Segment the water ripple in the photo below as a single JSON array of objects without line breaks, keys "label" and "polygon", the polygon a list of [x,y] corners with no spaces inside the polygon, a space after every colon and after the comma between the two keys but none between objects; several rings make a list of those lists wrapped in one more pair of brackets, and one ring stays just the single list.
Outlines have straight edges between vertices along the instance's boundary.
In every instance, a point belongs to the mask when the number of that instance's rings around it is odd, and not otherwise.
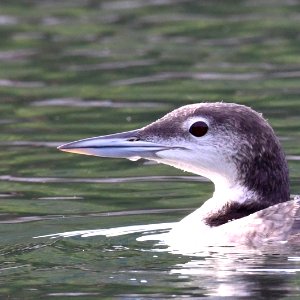
[{"label": "water ripple", "polygon": [[174,79],[185,79],[208,80],[246,80],[257,79],[262,78],[262,74],[258,73],[237,74],[221,73],[208,73],[186,72],[162,72],[164,73],[153,74],[155,75],[137,77],[123,80],[118,80],[111,83],[114,85],[130,85],[147,83],[156,82]]},{"label": "water ripple", "polygon": [[6,142],[0,142],[0,146],[9,146],[13,147],[18,146],[22,147],[26,146],[31,147],[57,147],[62,144],[64,143],[62,142],[54,142],[36,141],[8,141]]},{"label": "water ripple", "polygon": [[82,236],[80,237],[103,236],[110,237],[117,236],[121,236],[136,233],[140,233],[165,230],[169,230],[174,227],[175,223],[161,223],[157,224],[137,225],[111,228],[104,229],[82,230],[73,231],[44,235],[33,237],[34,238],[42,238],[46,237],[50,238],[67,237]]},{"label": "water ripple", "polygon": [[22,177],[7,175],[0,175],[0,181],[24,182],[37,183],[106,183],[104,184],[111,183],[146,182],[162,182],[160,181],[171,182],[169,181],[175,182],[179,181],[180,182],[189,181],[204,182],[208,182],[208,179],[198,176],[151,176],[129,177],[102,178],[75,178],[53,177]]},{"label": "water ripple", "polygon": [[283,78],[295,78],[300,77],[300,71],[296,70],[294,71],[279,72],[267,73],[256,72],[240,73],[225,73],[189,72],[164,72],[148,76],[144,76],[121,80],[114,81],[112,84],[115,85],[130,85],[157,82],[174,79],[183,79],[206,80],[228,80],[239,81],[258,80],[262,79]]},{"label": "water ripple", "polygon": [[84,71],[105,70],[109,70],[124,69],[134,67],[141,67],[153,65],[158,63],[159,62],[153,59],[144,59],[146,60],[142,60],[119,62],[109,62],[97,64],[79,65],[75,65],[65,68],[67,67],[62,68],[65,70],[78,71]]},{"label": "water ripple", "polygon": [[[86,213],[62,215],[39,215],[23,216],[19,216],[7,214],[7,215],[3,214],[1,217],[0,224],[12,224],[33,222],[51,220],[65,219],[84,218],[89,218],[93,217],[97,218],[102,217],[100,218],[107,217],[116,217],[148,215],[152,215],[172,213],[180,212],[189,212],[193,210],[190,208],[183,208],[185,209],[177,208],[172,208],[168,209],[153,209],[141,210],[119,211],[104,212],[94,213]],[[71,197],[52,197],[54,198],[58,198],[61,200],[70,200]]]},{"label": "water ripple", "polygon": [[120,102],[108,100],[85,100],[77,98],[55,98],[53,99],[48,99],[36,101],[30,105],[37,106],[50,106],[85,107],[85,108],[92,107],[98,107],[121,108],[134,108],[138,107],[145,108],[154,108],[168,105],[164,103],[152,102]]},{"label": "water ripple", "polygon": [[33,82],[26,81],[28,82],[22,81],[13,80],[5,79],[0,79],[0,86],[5,87],[11,87],[28,88],[32,88],[43,87],[45,84],[42,82]]},{"label": "water ripple", "polygon": [[36,54],[36,51],[28,49],[20,49],[20,50],[2,51],[0,51],[0,60],[7,61],[11,60],[12,61],[13,61],[26,58],[35,54]]}]

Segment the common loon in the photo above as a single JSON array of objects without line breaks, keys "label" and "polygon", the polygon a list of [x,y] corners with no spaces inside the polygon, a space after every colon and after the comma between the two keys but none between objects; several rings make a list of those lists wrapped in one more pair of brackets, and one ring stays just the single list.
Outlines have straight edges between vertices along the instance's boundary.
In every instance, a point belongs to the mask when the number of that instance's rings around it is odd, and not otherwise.
[{"label": "common loon", "polygon": [[199,208],[176,224],[172,230],[165,235],[164,242],[174,247],[199,247],[204,244],[213,245],[241,245],[257,247],[272,243],[285,243],[289,241],[298,239],[299,222],[297,220],[300,203],[299,199],[290,200],[288,166],[281,146],[271,127],[261,115],[247,106],[231,103],[217,102],[219,103],[202,103],[183,106],[169,113],[160,119],[140,129],[109,135],[85,139],[69,143],[57,148],[62,151],[103,157],[124,158],[135,160],[141,158],[165,164],[206,177],[214,183],[215,189],[212,197]]}]

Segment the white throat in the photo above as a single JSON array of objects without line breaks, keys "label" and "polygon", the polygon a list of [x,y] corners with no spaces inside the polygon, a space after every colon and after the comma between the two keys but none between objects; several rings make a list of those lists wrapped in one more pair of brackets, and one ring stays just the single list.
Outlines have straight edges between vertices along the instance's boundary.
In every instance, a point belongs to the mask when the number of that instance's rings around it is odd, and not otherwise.
[{"label": "white throat", "polygon": [[[225,187],[224,185],[220,186],[216,184],[215,191],[213,197],[204,202],[202,206],[184,218],[174,226],[174,228],[170,231],[169,236],[170,242],[173,243],[179,240],[181,245],[183,241],[190,241],[190,234],[196,231],[199,235],[197,238],[201,240],[204,239],[209,239],[212,234],[218,230],[219,226],[215,227],[209,226],[205,221],[208,216],[218,215],[218,213],[223,211],[225,206],[229,206],[233,203],[237,203],[241,204],[248,201],[253,201],[258,197],[252,192],[248,191],[245,187],[238,185]],[[223,232],[222,231],[217,231],[218,232]],[[212,228],[214,231],[212,232]]]},{"label": "white throat", "polygon": [[239,184],[233,185],[215,185],[215,190],[213,194],[213,197],[208,200],[198,209],[200,215],[204,217],[210,214],[213,214],[221,210],[225,207],[233,203],[241,204],[253,202],[258,201],[258,195],[254,192],[249,190],[245,187]]},{"label": "white throat", "polygon": [[[206,159],[206,163],[203,163],[203,159],[195,159],[192,165],[191,160],[190,153],[179,152],[178,154],[176,150],[162,151],[158,153],[159,158],[155,159],[157,162],[166,164],[188,172],[194,173],[209,179],[214,183],[215,190],[212,198],[205,202],[199,210],[203,209],[207,207],[211,207],[211,210],[216,210],[220,209],[225,205],[231,202],[235,202],[241,204],[245,201],[251,199],[255,200],[257,197],[255,192],[251,192],[245,186],[241,185],[237,178],[237,171],[235,165],[229,162],[225,159],[219,159],[217,163],[213,158]],[[180,156],[180,160],[176,158]],[[201,164],[196,162],[202,162]]]}]

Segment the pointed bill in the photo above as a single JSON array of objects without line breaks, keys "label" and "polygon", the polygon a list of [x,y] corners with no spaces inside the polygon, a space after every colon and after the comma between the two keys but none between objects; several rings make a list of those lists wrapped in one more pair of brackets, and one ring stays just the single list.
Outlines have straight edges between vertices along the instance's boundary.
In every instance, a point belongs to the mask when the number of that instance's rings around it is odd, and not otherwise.
[{"label": "pointed bill", "polygon": [[58,147],[59,150],[67,152],[88,155],[104,157],[136,159],[141,158],[151,158],[155,157],[157,152],[170,149],[170,147],[166,146],[156,143],[145,141],[140,140],[137,136],[138,130],[131,131],[109,135],[84,139],[65,144]]}]

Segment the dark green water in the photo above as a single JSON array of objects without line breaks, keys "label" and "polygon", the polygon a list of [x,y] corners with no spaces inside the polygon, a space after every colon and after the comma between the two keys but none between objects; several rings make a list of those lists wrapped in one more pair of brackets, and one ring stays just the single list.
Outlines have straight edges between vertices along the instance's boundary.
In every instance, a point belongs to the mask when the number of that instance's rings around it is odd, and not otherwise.
[{"label": "dark green water", "polygon": [[154,120],[176,107],[190,103],[221,100],[246,104],[263,113],[270,122],[281,140],[289,161],[292,194],[300,194],[300,3],[296,1],[191,1],[187,0],[71,1],[22,1],[12,0],[0,2],[0,208],[1,237],[0,242],[0,299],[58,298],[63,299],[109,298],[136,299],[203,297],[214,299],[218,296],[254,299],[299,298],[300,266],[299,249],[289,249],[280,254],[236,253],[223,254],[209,250],[199,258],[152,251],[154,244],[135,241],[139,234],[122,235],[114,237],[96,236],[91,237],[33,238],[37,236],[64,232],[176,221],[210,197],[213,189],[211,184],[169,167],[116,159],[112,160],[61,153],[55,147],[61,143],[82,138],[138,128]]}]

